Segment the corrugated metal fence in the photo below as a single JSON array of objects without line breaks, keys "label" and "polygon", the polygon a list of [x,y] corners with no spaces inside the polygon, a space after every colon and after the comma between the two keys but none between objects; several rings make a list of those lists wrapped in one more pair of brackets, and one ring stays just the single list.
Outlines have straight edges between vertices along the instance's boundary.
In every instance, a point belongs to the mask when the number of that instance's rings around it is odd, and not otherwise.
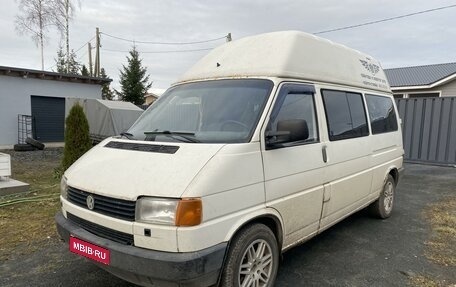
[{"label": "corrugated metal fence", "polygon": [[405,154],[404,156],[406,161],[449,165],[456,165],[456,97],[443,97],[439,98],[422,98],[396,99],[400,117],[402,119],[403,137]]}]

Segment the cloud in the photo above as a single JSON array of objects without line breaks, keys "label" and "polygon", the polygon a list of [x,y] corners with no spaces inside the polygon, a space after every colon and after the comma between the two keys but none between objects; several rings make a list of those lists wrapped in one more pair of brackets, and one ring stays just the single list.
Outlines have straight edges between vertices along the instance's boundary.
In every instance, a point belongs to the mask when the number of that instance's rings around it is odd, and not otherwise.
[{"label": "cloud", "polygon": [[[218,38],[231,32],[234,40],[247,36],[267,32],[285,30],[300,30],[308,32],[314,32],[396,16],[427,9],[453,4],[453,1],[420,1],[404,0],[399,2],[391,0],[373,1],[356,0],[340,1],[279,1],[275,0],[227,1],[151,1],[147,0],[137,1],[106,0],[104,1],[83,1],[70,27],[70,42],[73,49],[79,48],[95,35],[95,26],[105,33],[139,41],[186,42]],[[454,48],[456,41],[456,33],[453,28],[455,8],[444,10],[363,27],[319,35],[326,38],[372,55],[381,61],[384,67],[392,67],[449,62],[455,61]],[[19,36],[14,29],[14,15],[18,12],[17,3],[5,0],[0,16],[2,43],[0,50],[0,65],[15,66],[36,69],[40,68],[39,50],[28,36]],[[166,88],[199,59],[205,55],[207,51],[158,54],[141,53],[144,65],[148,68],[154,88]],[[113,52],[108,50],[129,51],[134,44],[102,36],[101,64],[113,80],[113,86],[118,88],[118,72],[126,62],[127,52]],[[186,46],[137,44],[137,49],[141,52],[209,48],[224,44],[224,39],[215,42]],[[52,67],[59,43],[59,33],[51,30],[45,52],[45,67]],[[84,47],[77,53],[80,61],[88,63],[88,48]]]}]

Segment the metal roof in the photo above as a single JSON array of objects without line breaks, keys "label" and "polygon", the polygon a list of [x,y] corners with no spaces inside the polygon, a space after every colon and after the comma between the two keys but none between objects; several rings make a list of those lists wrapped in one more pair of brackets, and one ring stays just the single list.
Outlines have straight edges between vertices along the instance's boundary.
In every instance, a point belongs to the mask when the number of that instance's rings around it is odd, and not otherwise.
[{"label": "metal roof", "polygon": [[81,83],[102,85],[103,84],[110,83],[112,80],[108,78],[104,78],[85,76],[59,73],[47,71],[27,69],[14,67],[0,66],[0,75],[17,77],[30,78],[61,81]]},{"label": "metal roof", "polygon": [[392,87],[419,86],[423,86],[430,85],[455,74],[456,74],[456,63],[442,63],[444,64],[425,65],[423,66],[405,67],[389,69],[384,69],[390,85]]}]

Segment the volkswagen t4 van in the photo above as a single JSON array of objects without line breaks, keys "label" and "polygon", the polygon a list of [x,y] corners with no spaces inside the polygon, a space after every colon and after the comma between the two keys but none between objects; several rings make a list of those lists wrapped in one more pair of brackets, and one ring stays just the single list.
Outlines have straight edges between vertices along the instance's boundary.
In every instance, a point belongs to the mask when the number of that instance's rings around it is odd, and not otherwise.
[{"label": "volkswagen t4 van", "polygon": [[281,253],[315,236],[351,214],[365,208],[381,219],[389,217],[393,210],[396,186],[400,178],[403,162],[401,127],[393,97],[380,63],[368,55],[306,33],[290,31],[264,34],[229,42],[213,50],[196,64],[140,117],[127,132],[120,136],[108,138],[90,150],[65,172],[61,186],[62,211],[56,215],[57,230],[71,252],[84,256],[120,278],[145,286],[274,286]]}]

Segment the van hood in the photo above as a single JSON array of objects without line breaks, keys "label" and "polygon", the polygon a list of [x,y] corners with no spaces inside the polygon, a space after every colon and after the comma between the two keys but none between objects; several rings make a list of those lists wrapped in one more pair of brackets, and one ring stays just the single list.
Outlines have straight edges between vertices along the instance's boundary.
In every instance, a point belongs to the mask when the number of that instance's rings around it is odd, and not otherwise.
[{"label": "van hood", "polygon": [[128,200],[135,200],[141,196],[149,196],[179,198],[198,173],[211,158],[222,148],[224,144],[205,144],[165,142],[148,142],[114,139],[108,139],[93,148],[72,165],[65,173],[68,186],[88,192]]}]

